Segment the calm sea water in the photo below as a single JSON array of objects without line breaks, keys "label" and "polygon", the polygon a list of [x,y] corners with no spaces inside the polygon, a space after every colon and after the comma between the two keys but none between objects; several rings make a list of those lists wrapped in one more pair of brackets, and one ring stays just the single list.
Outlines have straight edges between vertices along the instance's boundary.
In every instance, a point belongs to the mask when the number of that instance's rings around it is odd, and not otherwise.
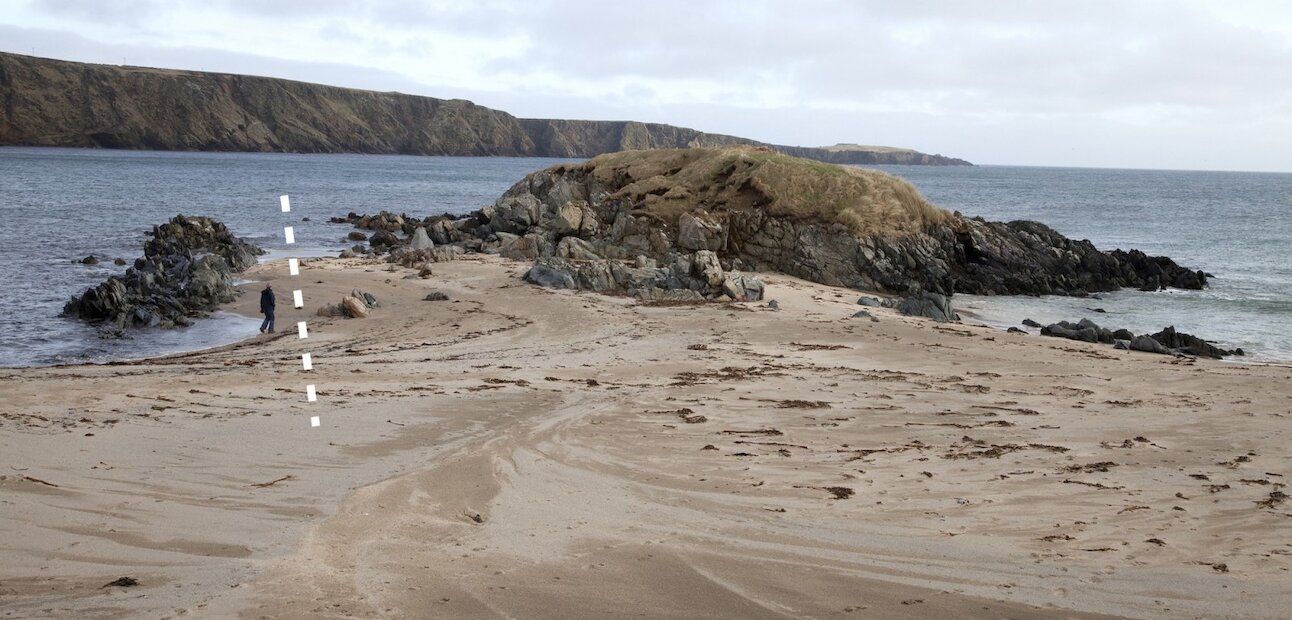
[{"label": "calm sea water", "polygon": [[[452,158],[397,156],[134,152],[64,149],[0,148],[0,348],[0,367],[136,358],[220,345],[254,333],[259,321],[224,313],[184,330],[145,330],[124,341],[102,341],[83,323],[56,317],[66,299],[126,268],[112,265],[111,258],[137,258],[152,226],[178,213],[210,215],[227,223],[235,233],[271,251],[267,259],[288,255],[280,227],[292,224],[297,240],[291,255],[329,254],[342,247],[348,227],[326,224],[330,216],[388,210],[413,214],[463,213],[491,203],[522,176],[560,160],[528,158]],[[1217,275],[1212,288],[1203,292],[1112,293],[1100,299],[956,297],[958,310],[1003,328],[1027,317],[1042,321],[1088,317],[1106,325],[1150,332],[1168,325],[1253,352],[1252,359],[1292,361],[1292,260],[1284,255],[1292,234],[1292,174],[1223,173],[1002,167],[885,167],[917,185],[936,205],[991,219],[1036,219],[1070,236],[1090,239],[1102,248],[1138,248]],[[279,194],[291,194],[294,212],[282,215],[277,204]],[[99,266],[75,262],[92,253],[101,259]]]},{"label": "calm sea water", "polygon": [[957,309],[989,324],[1007,328],[1028,317],[1042,323],[1089,318],[1103,326],[1124,327],[1138,333],[1155,332],[1168,325],[1249,353],[1247,361],[1292,361],[1292,199],[1292,174],[984,166],[974,167],[885,167],[885,171],[913,182],[935,205],[995,220],[1029,219],[1043,222],[1071,238],[1090,240],[1102,249],[1140,249],[1152,255],[1166,255],[1185,266],[1214,274],[1209,288],[1201,291],[1170,290],[1153,294],[1127,290],[1101,295],[1102,299],[955,296]]},{"label": "calm sea water", "polygon": [[[211,216],[224,222],[236,234],[270,251],[262,260],[289,255],[281,233],[283,225],[293,225],[296,241],[289,254],[296,256],[331,254],[352,244],[341,240],[351,227],[327,224],[328,217],[385,210],[421,215],[446,212],[463,213],[491,203],[525,174],[561,161],[536,158],[467,158],[395,156],[153,152],[1,147],[0,152],[0,300],[0,366],[22,366],[137,358],[222,345],[256,333],[259,321],[223,312],[184,330],[138,330],[130,340],[102,341],[83,322],[57,317],[68,298],[127,268],[113,265],[111,258],[122,257],[129,263],[139,256],[151,227],[178,214]],[[281,214],[278,196],[292,196],[292,213]],[[101,260],[95,267],[75,262],[91,253]]]}]

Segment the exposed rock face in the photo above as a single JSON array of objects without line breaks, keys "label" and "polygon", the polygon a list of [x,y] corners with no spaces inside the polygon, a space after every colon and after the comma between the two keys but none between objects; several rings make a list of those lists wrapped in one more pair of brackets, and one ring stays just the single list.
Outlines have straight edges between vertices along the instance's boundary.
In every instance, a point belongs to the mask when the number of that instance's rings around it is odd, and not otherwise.
[{"label": "exposed rock face", "polygon": [[939,322],[948,322],[958,320],[958,316],[953,310],[950,297],[937,293],[917,290],[899,302],[896,307],[899,312],[905,315],[926,317]]},{"label": "exposed rock face", "polygon": [[[666,125],[634,122],[522,119],[466,101],[342,88],[265,77],[77,63],[0,52],[0,145],[63,146],[133,149],[329,153],[390,153],[427,155],[585,157],[621,150],[759,144],[751,140]],[[963,161],[901,150],[881,148],[853,163],[969,164]],[[800,156],[845,161],[829,149],[778,147],[793,150]]]},{"label": "exposed rock face", "polygon": [[233,300],[236,292],[232,278],[255,263],[262,250],[237,238],[221,223],[205,217],[188,217],[178,215],[167,223],[154,227],[151,239],[145,243],[144,254],[121,276],[115,276],[66,303],[63,313],[99,324],[104,335],[120,335],[123,328],[150,326],[170,327],[189,324],[189,318],[215,309],[219,305]]},{"label": "exposed rock face", "polygon": [[582,164],[557,166],[526,176],[489,207],[462,218],[439,216],[423,220],[387,214],[369,217],[352,214],[346,221],[378,227],[398,222],[403,230],[425,225],[437,242],[538,262],[531,281],[598,290],[617,290],[652,299],[653,289],[689,291],[707,297],[721,295],[728,272],[775,271],[834,286],[880,291],[906,297],[907,311],[937,319],[954,319],[950,298],[954,293],[1082,295],[1125,287],[1177,286],[1196,289],[1206,284],[1206,274],[1182,268],[1166,257],[1148,257],[1138,252],[1102,252],[1087,241],[1073,241],[1036,222],[997,223],[961,217],[928,204],[910,184],[877,171],[837,167],[784,156],[765,149],[733,148],[625,152],[602,156]]},{"label": "exposed rock face", "polygon": [[[491,228],[521,235],[534,234],[551,242],[559,235],[550,224],[560,209],[574,203],[605,230],[596,233],[576,232],[600,257],[617,258],[641,254],[664,261],[671,252],[715,251],[724,259],[832,285],[902,294],[912,287],[946,296],[958,291],[979,294],[1082,294],[1119,288],[1168,285],[1196,289],[1205,284],[1205,274],[1180,267],[1165,257],[1148,257],[1138,252],[1102,252],[1086,241],[1073,241],[1037,222],[998,223],[960,217],[928,205],[909,184],[880,173],[823,167],[758,150],[689,150],[607,155],[577,166],[560,166],[532,174],[507,192],[486,214]],[[843,205],[832,213],[819,203]],[[887,203],[876,196],[896,196]]]}]

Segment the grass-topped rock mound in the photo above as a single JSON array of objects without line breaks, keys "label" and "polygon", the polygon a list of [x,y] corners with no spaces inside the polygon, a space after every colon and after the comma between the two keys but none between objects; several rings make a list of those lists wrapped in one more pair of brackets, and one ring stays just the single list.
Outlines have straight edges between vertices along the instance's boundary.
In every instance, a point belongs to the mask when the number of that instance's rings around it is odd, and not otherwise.
[{"label": "grass-topped rock mound", "polygon": [[562,164],[528,175],[490,206],[466,217],[437,216],[421,221],[385,216],[347,218],[357,224],[398,221],[407,233],[424,226],[434,241],[537,262],[528,279],[540,284],[622,292],[645,298],[760,298],[761,286],[750,272],[775,271],[830,285],[902,294],[915,290],[948,296],[956,292],[983,294],[1083,294],[1120,288],[1204,287],[1206,275],[1136,251],[1100,251],[1088,241],[1072,241],[1040,223],[1023,221],[1000,223],[962,216],[931,205],[910,183],[881,172],[790,157],[761,148],[742,148],[627,151],[600,156],[580,164]]}]

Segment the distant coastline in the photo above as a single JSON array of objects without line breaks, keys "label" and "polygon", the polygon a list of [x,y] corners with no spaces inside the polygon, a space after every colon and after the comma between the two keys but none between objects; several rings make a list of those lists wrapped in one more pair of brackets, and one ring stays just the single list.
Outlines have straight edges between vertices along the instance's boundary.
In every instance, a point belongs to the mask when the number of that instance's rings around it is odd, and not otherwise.
[{"label": "distant coastline", "polygon": [[973,165],[962,159],[901,148],[851,145],[812,147],[772,145],[745,138],[656,123],[521,118],[467,101],[345,88],[267,77],[73,62],[0,52],[0,146],[46,146],[140,150],[380,154],[584,158],[614,151],[737,145],[763,146],[794,156],[840,164],[962,166]]}]

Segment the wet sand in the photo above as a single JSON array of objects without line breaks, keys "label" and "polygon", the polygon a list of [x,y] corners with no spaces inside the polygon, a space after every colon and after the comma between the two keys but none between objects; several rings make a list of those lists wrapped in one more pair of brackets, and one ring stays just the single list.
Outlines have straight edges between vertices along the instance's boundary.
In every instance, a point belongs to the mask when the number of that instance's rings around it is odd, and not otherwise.
[{"label": "wet sand", "polygon": [[[523,264],[476,256],[435,266],[436,275],[423,281],[359,259],[310,261],[296,279],[279,263],[257,266],[252,275],[277,284],[281,333],[210,351],[127,364],[0,371],[0,617],[680,617],[1282,617],[1292,602],[1292,504],[1282,498],[1292,467],[1292,368],[1183,360],[964,325],[940,325],[872,309],[879,322],[854,318],[856,293],[774,275],[765,277],[779,312],[754,304],[649,306],[626,299],[532,287],[520,281]],[[375,294],[383,304],[366,319],[318,318],[312,311],[356,287]],[[255,315],[257,284],[230,309]],[[305,289],[306,309],[290,310],[290,289]],[[305,403],[304,384],[318,385],[319,402]],[[296,339],[296,320],[309,321],[310,339]],[[124,575],[139,581],[135,587],[102,586]],[[302,352],[311,352],[315,370],[300,370]],[[452,301],[421,301],[434,288]]]}]

